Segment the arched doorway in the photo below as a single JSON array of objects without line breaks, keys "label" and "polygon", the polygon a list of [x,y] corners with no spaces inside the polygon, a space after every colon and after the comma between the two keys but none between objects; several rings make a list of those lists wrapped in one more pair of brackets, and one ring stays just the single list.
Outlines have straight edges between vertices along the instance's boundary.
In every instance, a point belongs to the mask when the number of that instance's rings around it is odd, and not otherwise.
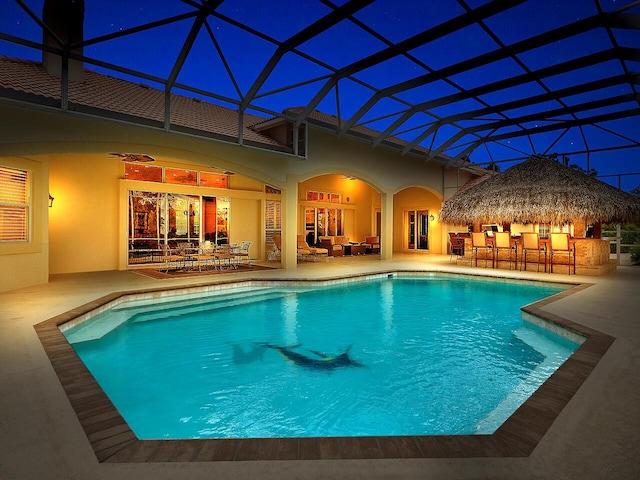
[{"label": "arched doorway", "polygon": [[394,194],[394,236],[395,250],[400,250],[406,252],[419,252],[442,253],[442,228],[438,221],[438,214],[442,201],[438,194],[425,188],[419,187],[408,187]]},{"label": "arched doorway", "polygon": [[380,220],[381,198],[380,193],[367,183],[352,176],[340,174],[323,174],[299,183],[299,212],[302,225],[297,233],[304,233],[309,244],[317,242],[319,237],[330,236],[347,236],[351,242],[363,242],[367,236],[378,234],[380,227]]}]

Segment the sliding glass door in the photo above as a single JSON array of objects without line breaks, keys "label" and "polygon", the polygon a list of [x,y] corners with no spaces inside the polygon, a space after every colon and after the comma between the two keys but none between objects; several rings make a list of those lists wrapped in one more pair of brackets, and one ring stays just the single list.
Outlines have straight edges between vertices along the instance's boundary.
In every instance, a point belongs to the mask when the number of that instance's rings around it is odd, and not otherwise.
[{"label": "sliding glass door", "polygon": [[311,207],[305,207],[305,226],[308,243],[317,243],[319,236],[328,236],[343,235],[344,229],[343,225],[344,221],[343,209],[321,207],[317,208]]},{"label": "sliding glass door", "polygon": [[161,234],[166,233],[166,243],[191,242],[199,243],[200,225],[200,197],[194,196],[170,194],[166,194],[166,209],[162,212],[161,223],[161,227],[167,226],[168,230],[161,228]]},{"label": "sliding glass door", "polygon": [[129,263],[145,263],[157,260],[152,253],[160,250],[160,245],[167,244],[173,245],[184,242],[198,244],[206,240],[216,244],[228,244],[229,228],[230,202],[227,198],[140,191],[129,191],[128,225]]}]

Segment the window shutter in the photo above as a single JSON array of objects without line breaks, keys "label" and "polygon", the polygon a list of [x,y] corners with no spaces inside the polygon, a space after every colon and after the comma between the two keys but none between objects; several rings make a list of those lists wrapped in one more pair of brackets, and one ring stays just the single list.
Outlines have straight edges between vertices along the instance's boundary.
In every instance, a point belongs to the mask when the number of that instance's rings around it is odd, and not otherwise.
[{"label": "window shutter", "polygon": [[29,212],[28,193],[28,173],[24,171],[2,167],[0,167],[0,242],[28,241],[28,216]]}]

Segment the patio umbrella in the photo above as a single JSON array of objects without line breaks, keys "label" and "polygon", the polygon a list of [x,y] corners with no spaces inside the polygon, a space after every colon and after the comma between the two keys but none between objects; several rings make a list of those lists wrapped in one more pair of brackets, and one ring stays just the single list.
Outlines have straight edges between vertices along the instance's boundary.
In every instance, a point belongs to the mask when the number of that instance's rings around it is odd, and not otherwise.
[{"label": "patio umbrella", "polygon": [[443,222],[459,225],[478,223],[551,223],[558,224],[571,223],[576,219],[583,219],[587,224],[596,223],[627,223],[640,218],[640,199],[546,157],[532,156],[526,161],[516,165],[501,173],[482,177],[484,180],[462,189],[444,203],[439,216]]}]

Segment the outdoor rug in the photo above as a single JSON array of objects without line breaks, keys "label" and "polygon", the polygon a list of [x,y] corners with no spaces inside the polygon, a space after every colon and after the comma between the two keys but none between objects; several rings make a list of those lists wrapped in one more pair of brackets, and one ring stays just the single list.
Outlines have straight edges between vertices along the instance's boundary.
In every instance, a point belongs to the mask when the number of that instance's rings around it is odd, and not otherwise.
[{"label": "outdoor rug", "polygon": [[207,276],[221,274],[226,274],[243,273],[255,271],[270,270],[278,269],[275,267],[271,267],[253,264],[249,265],[244,265],[239,265],[237,269],[225,269],[221,270],[217,269],[213,269],[200,271],[196,270],[186,270],[182,269],[176,270],[170,270],[167,272],[149,268],[147,269],[139,269],[131,270],[135,273],[156,279],[163,279],[178,278],[200,276]]}]

